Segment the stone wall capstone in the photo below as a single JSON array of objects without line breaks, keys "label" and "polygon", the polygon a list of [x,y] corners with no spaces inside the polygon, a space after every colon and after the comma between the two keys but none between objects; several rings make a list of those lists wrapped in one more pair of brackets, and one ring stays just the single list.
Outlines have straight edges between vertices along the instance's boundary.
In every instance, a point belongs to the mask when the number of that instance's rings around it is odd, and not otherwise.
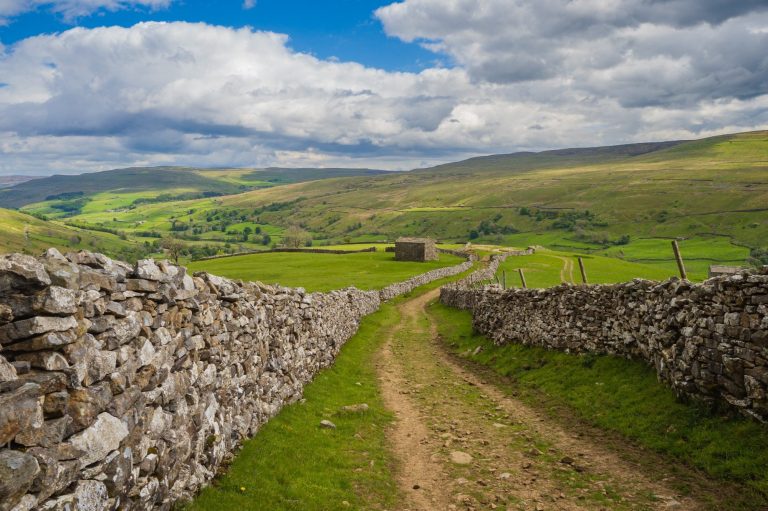
[{"label": "stone wall capstone", "polygon": [[52,248],[39,258],[17,254],[0,256],[0,511],[45,510],[170,509],[174,502],[193,496],[232,455],[244,438],[252,436],[286,404],[300,399],[304,385],[321,369],[331,365],[344,342],[356,332],[362,317],[378,309],[382,301],[432,280],[465,271],[469,262],[433,271],[379,291],[363,291],[353,288],[323,293],[231,280],[204,273],[188,275],[185,268],[162,261],[144,260],[132,266],[89,251],[64,255]]},{"label": "stone wall capstone", "polygon": [[640,280],[614,285],[564,285],[547,289],[501,289],[497,286],[474,288],[466,284],[443,286],[440,299],[444,304],[473,311],[473,327],[497,344],[518,343],[577,353],[586,352],[615,355],[644,361],[654,366],[660,380],[670,385],[678,395],[708,402],[723,402],[743,413],[765,422],[768,418],[768,266],[759,270],[745,271],[735,275],[712,278],[699,285],[674,278],[663,282]]}]

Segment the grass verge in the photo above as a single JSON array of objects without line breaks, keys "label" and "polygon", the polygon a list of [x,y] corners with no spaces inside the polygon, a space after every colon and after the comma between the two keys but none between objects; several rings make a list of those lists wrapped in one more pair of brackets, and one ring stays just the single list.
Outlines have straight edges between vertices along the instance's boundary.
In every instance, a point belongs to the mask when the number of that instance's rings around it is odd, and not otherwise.
[{"label": "grass verge", "polygon": [[[313,382],[305,386],[304,401],[287,406],[274,418],[265,425],[256,437],[247,441],[225,474],[219,477],[192,502],[182,507],[185,511],[264,510],[311,510],[392,509],[400,497],[397,484],[392,475],[392,459],[386,438],[386,429],[394,417],[385,409],[378,387],[374,358],[388,331],[401,320],[396,304],[408,297],[401,297],[383,305],[379,311],[364,318],[357,333],[346,343],[333,366],[319,373]],[[342,406],[367,403],[369,410],[363,413],[341,413]],[[451,279],[444,279],[419,288],[409,296],[414,296],[444,284]],[[337,429],[320,429],[319,422],[326,418],[336,425]]]},{"label": "grass verge", "polygon": [[694,403],[684,403],[677,400],[671,390],[657,381],[654,371],[644,364],[612,356],[574,355],[515,344],[496,346],[483,336],[472,332],[471,312],[456,310],[435,302],[429,309],[437,320],[439,333],[451,352],[490,369],[504,377],[503,389],[532,405],[553,415],[568,416],[630,439],[636,444],[679,460],[721,481],[743,485],[743,491],[734,493],[731,509],[764,509],[768,504],[768,428],[752,420],[715,414]]}]

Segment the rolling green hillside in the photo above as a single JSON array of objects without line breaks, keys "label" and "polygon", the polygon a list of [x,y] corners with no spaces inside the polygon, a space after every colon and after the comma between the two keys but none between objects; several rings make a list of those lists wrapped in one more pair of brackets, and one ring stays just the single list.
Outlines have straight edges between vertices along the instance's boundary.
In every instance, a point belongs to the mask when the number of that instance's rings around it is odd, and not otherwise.
[{"label": "rolling green hillside", "polygon": [[128,168],[78,175],[58,175],[19,183],[5,190],[0,190],[0,207],[17,208],[31,204],[38,204],[37,209],[44,208],[49,215],[61,216],[82,209],[95,195],[107,192],[121,196],[124,207],[132,204],[138,199],[167,202],[200,197],[239,193],[250,189],[270,187],[285,184],[338,177],[378,175],[385,171],[369,169],[342,169],[338,168],[320,169],[293,168],[241,169],[209,169],[178,167],[150,167],[146,168]]},{"label": "rolling green hillside", "polygon": [[122,239],[112,234],[68,227],[54,222],[45,221],[23,213],[0,208],[0,224],[3,228],[0,232],[0,253],[15,252],[38,254],[50,247],[57,247],[63,251],[84,249],[108,253],[129,259],[137,247],[137,243]]},{"label": "rolling green hillside", "polygon": [[[27,204],[22,209],[76,226],[115,232],[130,240],[156,240],[171,233],[192,247],[206,246],[207,252],[251,250],[280,241],[287,228],[297,225],[312,235],[314,245],[344,242],[372,242],[407,235],[430,235],[449,243],[472,241],[515,246],[540,245],[564,252],[616,258],[648,266],[670,268],[669,239],[679,238],[696,277],[701,279],[710,263],[745,264],[751,250],[766,247],[768,238],[768,131],[714,137],[701,140],[487,156],[410,172],[384,173],[362,169],[220,169],[164,169],[165,182],[146,176],[146,190],[139,190],[141,183],[118,190],[122,182],[112,182],[110,191],[91,191],[81,205],[77,196]],[[26,200],[19,191],[48,181],[44,179],[18,185],[4,193],[18,195],[17,204]],[[97,181],[109,178],[109,172],[80,177]],[[75,202],[73,210],[67,210],[67,202]]]}]

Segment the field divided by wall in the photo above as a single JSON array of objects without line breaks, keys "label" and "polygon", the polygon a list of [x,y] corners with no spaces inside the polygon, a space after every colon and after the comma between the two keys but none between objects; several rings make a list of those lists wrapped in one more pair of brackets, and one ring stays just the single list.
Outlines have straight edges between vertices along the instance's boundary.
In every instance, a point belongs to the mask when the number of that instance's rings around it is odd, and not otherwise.
[{"label": "field divided by wall", "polygon": [[63,255],[52,248],[39,258],[18,254],[0,257],[0,443],[8,447],[0,449],[0,508],[53,510],[68,507],[156,509],[191,496],[207,484],[244,438],[251,436],[286,404],[300,399],[303,387],[319,370],[332,364],[342,345],[356,332],[361,318],[377,310],[382,300],[410,291],[423,284],[469,270],[472,262],[437,268],[376,292],[351,288],[324,293],[232,280],[204,273],[188,275],[184,267],[145,259],[132,266],[89,251]]}]

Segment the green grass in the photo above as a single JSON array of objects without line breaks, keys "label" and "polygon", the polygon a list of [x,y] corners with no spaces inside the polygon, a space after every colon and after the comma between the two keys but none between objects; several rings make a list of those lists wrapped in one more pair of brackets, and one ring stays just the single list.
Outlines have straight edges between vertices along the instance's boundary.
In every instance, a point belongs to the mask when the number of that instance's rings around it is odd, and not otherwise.
[{"label": "green grass", "polygon": [[[268,510],[273,511],[324,511],[358,509],[374,510],[395,509],[401,496],[393,476],[393,460],[384,431],[394,418],[385,408],[378,388],[375,355],[389,331],[402,320],[396,306],[405,296],[382,305],[379,311],[364,318],[357,333],[344,345],[333,366],[320,372],[304,391],[305,401],[287,406],[263,427],[256,437],[245,442],[243,448],[225,474],[204,490],[185,510],[190,511]],[[341,413],[341,406],[368,403],[370,411],[363,413]],[[440,286],[452,279],[443,279],[418,288],[413,294],[417,295]],[[338,428],[331,430],[318,428],[322,419],[331,420]]]},{"label": "green grass", "polygon": [[352,286],[365,290],[382,288],[389,284],[405,280],[411,277],[438,268],[458,264],[464,260],[455,256],[441,254],[440,260],[422,263],[395,261],[394,254],[380,251],[371,253],[335,254],[289,253],[268,253],[230,257],[189,263],[190,271],[205,271],[218,275],[236,279],[259,281],[270,284],[278,283],[290,287],[303,287],[309,291],[327,291]]},{"label": "green grass", "polygon": [[105,252],[116,256],[127,253],[134,247],[135,243],[111,234],[85,230],[64,226],[57,223],[44,221],[26,214],[10,210],[0,208],[0,224],[2,228],[0,235],[0,253],[9,252],[21,252],[38,255],[50,247],[58,247],[62,252],[82,250],[82,249]]},{"label": "green grass", "polygon": [[[378,390],[373,355],[383,340],[385,332],[400,320],[396,308],[388,304],[379,311],[365,318],[358,332],[343,348],[334,365],[321,373],[304,389],[305,402],[288,406],[264,426],[255,438],[247,441],[226,474],[204,490],[188,509],[192,511],[241,510],[297,510],[385,509],[394,505],[398,496],[397,485],[391,474],[392,459],[387,449],[385,430],[393,416],[386,411]],[[339,413],[341,406],[368,403],[370,411],[363,413]],[[334,430],[321,429],[318,422],[329,419],[338,427]]]},{"label": "green grass", "polygon": [[[580,254],[583,260],[589,283],[613,283],[629,281],[635,278],[643,278],[653,280],[663,280],[675,275],[676,267],[673,261],[668,269],[655,265],[636,263],[609,257],[539,249],[535,255],[510,257],[500,265],[498,274],[500,278],[506,271],[508,287],[522,287],[518,269],[523,269],[528,287],[539,288],[551,287],[563,283],[562,276],[568,283],[580,283],[581,279],[577,258]],[[565,271],[566,260],[570,262],[569,271]],[[706,277],[697,274],[690,277]]]},{"label": "green grass", "polygon": [[[610,356],[579,356],[515,344],[499,347],[472,331],[470,312],[456,310],[437,303],[429,308],[438,321],[440,335],[450,349],[509,378],[511,382],[506,390],[512,391],[533,405],[545,408],[565,405],[577,417],[607,430],[617,432],[645,447],[668,455],[704,471],[714,477],[746,485],[737,509],[758,509],[768,505],[768,429],[755,421],[739,417],[733,418],[713,414],[697,405],[678,401],[671,390],[658,382],[654,370],[643,363]],[[476,355],[470,355],[478,345],[483,349]]]}]

